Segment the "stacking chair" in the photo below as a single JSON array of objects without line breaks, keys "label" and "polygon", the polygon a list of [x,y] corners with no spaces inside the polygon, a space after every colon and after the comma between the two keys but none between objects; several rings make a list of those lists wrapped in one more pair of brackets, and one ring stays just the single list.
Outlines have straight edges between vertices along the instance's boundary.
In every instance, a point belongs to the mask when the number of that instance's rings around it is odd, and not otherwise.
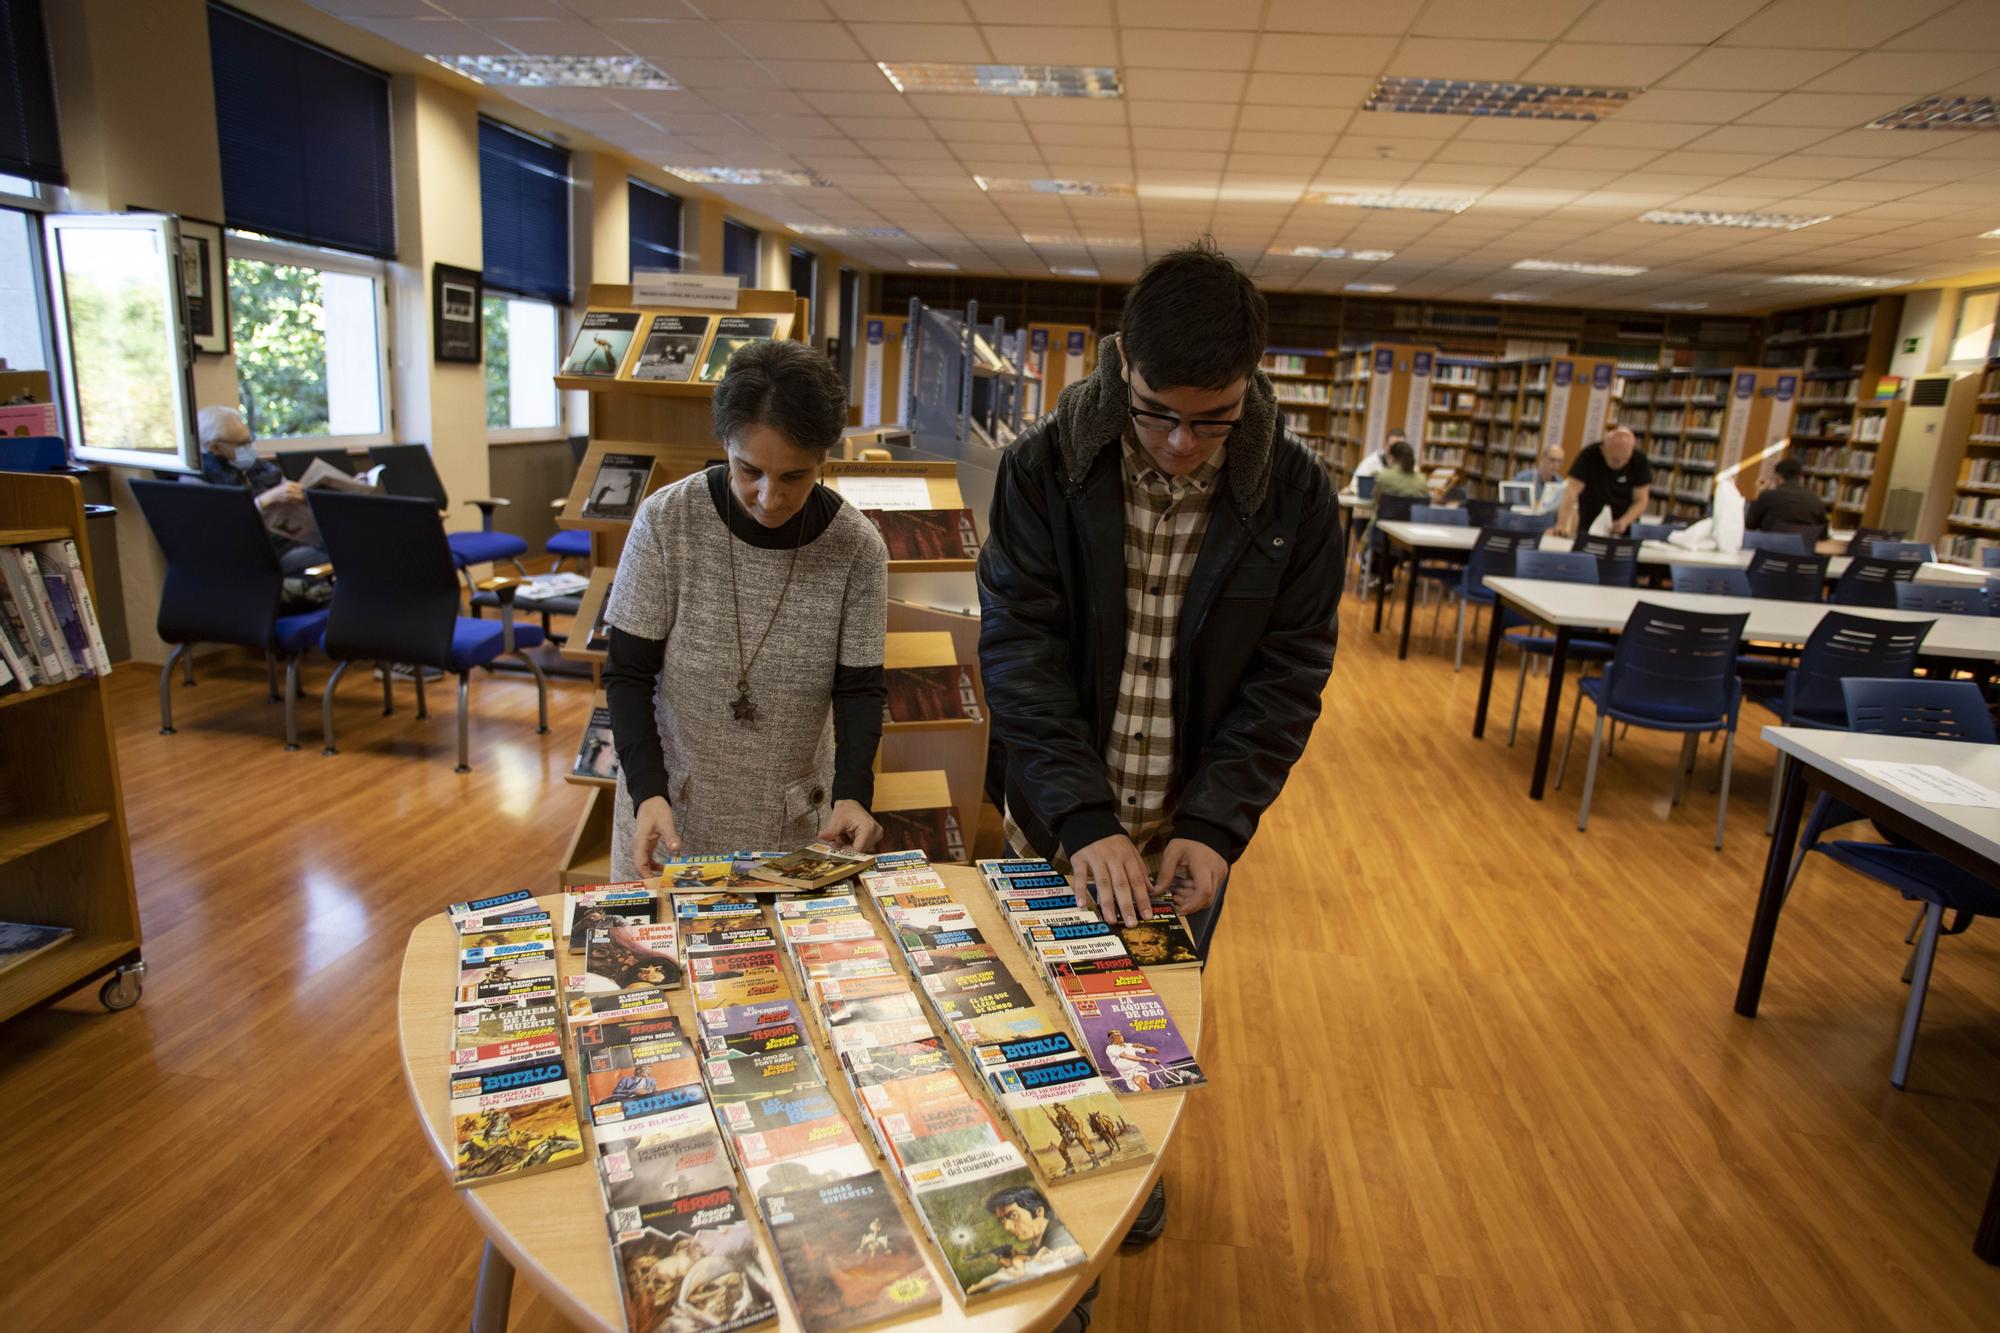
[{"label": "stacking chair", "polygon": [[1858,527],[1848,541],[1847,555],[1860,556],[1871,554],[1872,543],[1879,541],[1901,541],[1907,537],[1907,531],[1876,528]]},{"label": "stacking chair", "polygon": [[1746,572],[1752,596],[1783,600],[1817,602],[1823,600],[1825,578],[1829,557],[1761,550],[1754,553]]},{"label": "stacking chair", "polygon": [[548,731],[546,679],[529,650],[544,641],[539,626],[513,624],[511,598],[503,598],[499,622],[459,616],[459,586],[452,555],[430,499],[341,493],[315,489],[307,496],[336,572],[335,593],[321,646],[336,663],[323,692],[323,754],[336,754],[333,709],[334,692],[348,665],[357,660],[383,663],[384,714],[393,712],[391,663],[415,667],[419,718],[426,716],[422,667],[458,674],[458,772],[469,772],[468,704],[471,669],[491,662],[504,653],[520,657],[535,677],[540,713],[539,733]]},{"label": "stacking chair", "polygon": [[1826,533],[1826,526],[1822,524],[1799,523],[1780,520],[1774,520],[1764,531],[1772,533],[1783,533],[1796,534],[1804,540],[1806,553],[1813,553]]},{"label": "stacking chair", "polygon": [[1747,573],[1742,569],[1730,566],[1716,566],[1682,563],[1670,564],[1672,591],[1698,594],[1740,597],[1749,597],[1753,595]]},{"label": "stacking chair", "polygon": [[1834,586],[1831,602],[1841,605],[1894,609],[1897,605],[1896,583],[1910,583],[1921,566],[1921,561],[1886,559],[1857,554]]},{"label": "stacking chair", "polygon": [[1876,540],[1869,544],[1867,554],[1878,559],[1924,562],[1929,562],[1935,559],[1934,547],[1928,542]]},{"label": "stacking chair", "polygon": [[1554,526],[1557,515],[1553,513],[1519,513],[1508,510],[1497,513],[1492,525],[1506,530],[1539,534],[1546,532]]},{"label": "stacking chair", "polygon": [[[475,498],[464,501],[481,511],[481,528],[475,532],[447,532],[446,537],[455,568],[463,575],[469,592],[476,592],[469,570],[472,565],[508,560],[519,573],[526,573],[518,558],[527,552],[527,543],[517,536],[493,529],[494,510],[512,502],[498,498]],[[383,468],[381,488],[390,495],[429,499],[440,513],[449,508],[447,495],[427,445],[400,445],[370,446],[370,460]]]},{"label": "stacking chair", "polygon": [[1423,505],[1412,505],[1411,521],[1436,526],[1469,526],[1470,522],[1468,511],[1462,507]]},{"label": "stacking chair", "polygon": [[1665,541],[1672,532],[1685,525],[1673,522],[1650,523],[1634,522],[1628,531],[1633,538],[1642,542],[1649,541]]},{"label": "stacking chair", "polygon": [[[588,572],[590,563],[590,532],[579,529],[566,529],[558,531],[546,540],[545,546],[546,552],[555,558],[552,571],[560,570],[566,560],[577,559],[583,572]],[[568,440],[575,467],[580,468],[587,451],[588,436],[572,436]],[[566,505],[566,499],[557,499],[553,506],[558,512]]]},{"label": "stacking chair", "polygon": [[1746,531],[1742,538],[1742,549],[1757,551],[1776,551],[1802,555],[1810,554],[1812,545],[1803,534],[1795,532],[1767,531]]},{"label": "stacking chair", "polygon": [[276,452],[275,460],[288,481],[299,481],[315,461],[321,461],[345,474],[353,475],[353,463],[351,454],[345,449],[318,449],[296,450],[287,449]]},{"label": "stacking chair", "polygon": [[1379,529],[1379,523],[1387,521],[1410,521],[1415,507],[1415,498],[1403,496],[1383,496],[1373,502],[1375,511],[1374,521],[1377,526],[1370,532],[1365,551],[1368,561],[1368,574],[1385,579],[1393,575],[1392,556],[1385,536]]},{"label": "stacking chair", "polygon": [[2000,568],[2000,545],[1982,547],[1981,553],[1981,563],[1983,568],[1988,569]]},{"label": "stacking chair", "polygon": [[1575,540],[1574,551],[1597,557],[1600,586],[1635,587],[1637,578],[1637,558],[1641,543],[1637,538],[1587,535]]},{"label": "stacking chair", "polygon": [[[1419,592],[1430,586],[1436,586],[1441,592],[1457,584],[1462,576],[1463,562],[1456,558],[1417,560],[1412,574],[1421,581]],[[1469,512],[1462,507],[1414,504],[1411,513],[1411,522],[1447,527],[1469,527]]]},{"label": "stacking chair", "polygon": [[1465,503],[1464,508],[1471,526],[1482,528],[1493,526],[1495,517],[1501,512],[1503,507],[1499,501],[1490,499],[1468,499]]},{"label": "stacking chair", "polygon": [[1640,602],[1632,611],[1611,660],[1599,676],[1580,680],[1555,784],[1561,787],[1583,700],[1588,697],[1598,711],[1578,819],[1579,832],[1586,829],[1606,720],[1685,735],[1670,804],[1679,804],[1696,759],[1700,734],[1721,731],[1724,736],[1714,848],[1723,846],[1734,742],[1742,694],[1735,670],[1736,653],[1749,613],[1711,615]]},{"label": "stacking chair", "polygon": [[1985,586],[1911,582],[1893,584],[1898,609],[1928,613],[1985,616],[1989,614],[1989,599]]},{"label": "stacking chair", "polygon": [[[1597,557],[1579,552],[1543,551],[1529,544],[1516,549],[1514,575],[1520,578],[1588,584],[1599,584]],[[1553,636],[1530,633],[1507,634],[1502,641],[1522,654],[1507,744],[1511,748],[1516,741],[1529,663],[1532,657],[1551,657],[1556,643]],[[1611,659],[1615,647],[1609,640],[1572,638],[1566,657],[1582,666]],[[1511,625],[1524,625],[1521,618],[1506,612],[1494,632],[1503,632]]]},{"label": "stacking chair", "polygon": [[[1510,531],[1496,527],[1482,527],[1461,571],[1459,584],[1446,590],[1447,596],[1458,603],[1454,671],[1462,669],[1468,605],[1494,607],[1497,601],[1496,594],[1484,586],[1486,577],[1514,574],[1516,552],[1523,547],[1532,547],[1539,538],[1535,533]],[[1433,636],[1445,601],[1440,599],[1433,621]]]},{"label": "stacking chair", "polygon": [[[1816,851],[1892,888],[1921,906],[1910,934],[1918,937],[1903,978],[1911,985],[1890,1080],[1897,1089],[1905,1088],[1939,937],[1963,933],[1978,916],[2000,916],[2000,889],[1961,869],[1935,853],[1906,845],[1890,834],[1891,841],[1821,840],[1825,830],[1860,818],[1859,813],[1821,793],[1805,825],[1786,883],[1788,893],[1808,852]],[[1971,682],[1851,679],[1842,682],[1850,731],[1927,738],[1988,745],[1996,743],[1996,730],[1979,688]],[[1942,917],[1947,908],[1954,912],[1953,924],[1945,928]]]},{"label": "stacking chair", "polygon": [[279,699],[276,659],[284,658],[284,748],[297,750],[296,715],[300,656],[312,647],[329,621],[325,608],[289,615],[280,612],[284,574],[250,492],[240,487],[134,480],[130,486],[168,564],[157,621],[159,638],[175,646],[160,674],[161,734],[172,734],[171,678],[176,666],[186,662],[192,684],[192,649],[200,642],[235,644],[260,650],[265,654],[270,698]]},{"label": "stacking chair", "polygon": [[1372,499],[1376,484],[1376,477],[1372,475],[1357,477],[1355,481],[1357,496],[1364,501]]}]

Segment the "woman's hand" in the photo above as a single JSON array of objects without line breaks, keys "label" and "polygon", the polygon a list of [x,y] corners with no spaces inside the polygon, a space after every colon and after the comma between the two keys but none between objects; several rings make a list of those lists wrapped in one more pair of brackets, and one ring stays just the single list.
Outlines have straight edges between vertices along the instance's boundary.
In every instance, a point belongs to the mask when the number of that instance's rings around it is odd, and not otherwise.
[{"label": "woman's hand", "polygon": [[633,854],[635,866],[643,875],[659,873],[662,867],[661,857],[681,855],[683,844],[677,831],[672,810],[664,797],[654,796],[642,801],[636,813]]},{"label": "woman's hand", "polygon": [[850,799],[835,801],[827,825],[818,832],[817,839],[837,848],[865,853],[873,851],[883,835],[882,828],[861,804]]}]

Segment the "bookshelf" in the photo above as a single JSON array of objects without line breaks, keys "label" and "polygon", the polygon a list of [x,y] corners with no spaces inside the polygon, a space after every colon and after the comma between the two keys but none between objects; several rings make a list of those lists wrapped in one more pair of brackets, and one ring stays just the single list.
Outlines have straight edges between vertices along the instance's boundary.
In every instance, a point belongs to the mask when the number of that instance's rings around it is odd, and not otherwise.
[{"label": "bookshelf", "polygon": [[1333,436],[1332,394],[1338,355],[1325,349],[1275,348],[1268,350],[1260,366],[1270,380],[1286,425],[1326,468],[1337,489],[1345,475]]},{"label": "bookshelf", "polygon": [[[133,872],[105,680],[93,676],[0,697],[0,898],[0,920],[70,927],[69,939],[0,973],[0,1020],[55,999],[111,972],[98,994],[108,1009],[124,1009],[138,1001],[144,971]],[[75,541],[95,602],[98,586],[85,533],[81,486],[75,478],[62,475],[0,472],[0,546],[69,539]]]},{"label": "bookshelf", "polygon": [[1619,388],[1616,363],[1609,357],[1561,356],[1503,360],[1479,369],[1472,392],[1487,429],[1482,443],[1468,449],[1462,472],[1477,494],[1490,498],[1498,495],[1498,483],[1535,464],[1541,452],[1551,444],[1560,443],[1571,460],[1583,446],[1599,441],[1615,409]]},{"label": "bookshelf", "polygon": [[1877,399],[1877,386],[1889,369],[1903,306],[1902,296],[1881,296],[1806,306],[1773,315],[1763,345],[1763,368],[1797,370],[1802,380],[1790,432],[1793,454],[1806,468],[1808,485],[1826,500],[1834,527],[1876,524],[1886,499],[1890,456],[1901,424],[1903,405],[1894,398]]},{"label": "bookshelf", "polygon": [[1379,447],[1391,429],[1405,429],[1422,465],[1429,403],[1429,389],[1439,358],[1435,349],[1402,343],[1377,343],[1332,355],[1333,377],[1327,389],[1330,463],[1336,482],[1349,476],[1362,458]]},{"label": "bookshelf", "polygon": [[[1975,394],[1968,403],[1953,403],[1947,409],[1943,423],[1945,462],[1957,464],[1949,506],[1943,517],[1937,547],[1942,559],[1984,568],[1986,551],[2000,548],[2000,357],[1989,359],[1979,375]],[[1922,539],[1922,527],[1914,535]]]}]

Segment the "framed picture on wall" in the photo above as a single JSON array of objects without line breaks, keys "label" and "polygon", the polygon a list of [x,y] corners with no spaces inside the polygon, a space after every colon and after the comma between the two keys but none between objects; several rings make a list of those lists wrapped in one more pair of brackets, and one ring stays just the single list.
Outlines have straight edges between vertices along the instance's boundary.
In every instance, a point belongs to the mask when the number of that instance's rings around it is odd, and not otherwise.
[{"label": "framed picture on wall", "polygon": [[432,265],[434,360],[443,363],[479,364],[483,358],[483,273],[439,263]]},{"label": "framed picture on wall", "polygon": [[[176,215],[179,235],[179,280],[183,298],[184,320],[194,351],[201,354],[224,355],[231,350],[225,239],[221,224],[184,215]],[[128,204],[127,213],[162,213],[168,211]]]}]

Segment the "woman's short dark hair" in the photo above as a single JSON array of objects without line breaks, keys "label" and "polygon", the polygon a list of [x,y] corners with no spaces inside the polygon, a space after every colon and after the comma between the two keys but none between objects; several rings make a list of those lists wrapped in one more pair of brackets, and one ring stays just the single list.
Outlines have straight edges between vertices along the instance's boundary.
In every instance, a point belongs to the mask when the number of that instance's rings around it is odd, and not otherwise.
[{"label": "woman's short dark hair", "polygon": [[1266,300],[1242,268],[1220,251],[1212,239],[1205,238],[1162,255],[1145,269],[1126,297],[1119,325],[1123,355],[1152,388],[1220,391],[1253,374],[1266,350],[1268,321]]},{"label": "woman's short dark hair", "polygon": [[745,426],[764,424],[785,436],[796,448],[823,451],[837,443],[847,424],[848,389],[831,361],[822,353],[798,341],[771,340],[748,344],[734,352],[714,393],[712,416],[715,438],[726,446]]},{"label": "woman's short dark hair", "polygon": [[1387,451],[1390,462],[1397,469],[1407,471],[1415,471],[1415,458],[1411,447],[1406,441],[1398,440],[1389,444]]}]

